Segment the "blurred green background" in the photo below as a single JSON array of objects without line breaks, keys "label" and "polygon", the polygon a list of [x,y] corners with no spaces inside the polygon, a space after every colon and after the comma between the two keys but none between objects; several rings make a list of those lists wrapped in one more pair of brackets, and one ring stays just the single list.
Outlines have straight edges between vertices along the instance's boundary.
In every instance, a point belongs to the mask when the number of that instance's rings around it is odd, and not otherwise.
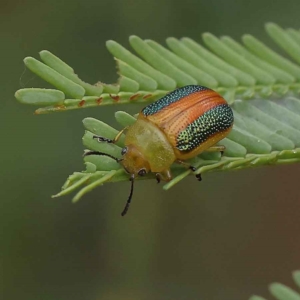
[{"label": "blurred green background", "polygon": [[76,205],[71,203],[71,196],[53,199],[49,197],[57,192],[69,174],[83,169],[81,138],[84,132],[81,120],[88,116],[98,118],[116,127],[113,115],[116,110],[125,110],[131,113],[139,111],[141,106],[127,106],[103,107],[39,116],[33,116],[34,107],[23,106],[14,99],[14,93],[18,88],[48,86],[23,67],[22,59],[27,56],[38,57],[39,50],[48,49],[73,67],[82,79],[92,83],[98,81],[113,82],[117,80],[114,61],[104,46],[106,40],[113,39],[128,47],[128,36],[134,34],[163,43],[165,38],[187,36],[199,41],[203,32],[209,31],[217,35],[228,35],[238,39],[243,33],[251,33],[276,48],[264,32],[264,22],[273,21],[284,27],[300,28],[299,14],[300,4],[299,0],[289,1],[258,0],[246,1],[180,1],[162,0],[140,1],[131,0],[15,1],[5,0],[0,2],[1,74],[2,105],[0,111],[1,133],[0,212],[1,216],[0,271],[0,299],[46,300],[113,299],[247,299],[252,293],[267,296],[267,283],[280,281],[293,287],[291,271],[300,268],[300,236],[299,165],[283,166],[240,171],[207,174],[200,184],[192,176],[166,192],[152,180],[137,183],[131,209],[125,218],[119,217],[129,193],[130,183],[108,184],[87,195]]}]

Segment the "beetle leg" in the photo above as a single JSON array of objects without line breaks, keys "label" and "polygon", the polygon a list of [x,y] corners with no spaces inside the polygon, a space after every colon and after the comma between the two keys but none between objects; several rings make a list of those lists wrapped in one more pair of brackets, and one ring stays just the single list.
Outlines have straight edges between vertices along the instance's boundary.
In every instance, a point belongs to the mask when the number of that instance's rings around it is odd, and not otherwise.
[{"label": "beetle leg", "polygon": [[[188,163],[184,161],[180,160],[176,160],[176,162],[184,166],[189,169],[193,172],[195,172],[197,170],[196,167],[195,167]],[[201,174],[199,173],[200,174],[196,174],[195,176],[200,182],[202,179]]]},{"label": "beetle leg", "polygon": [[114,143],[112,144],[114,144],[119,140],[123,133],[128,127],[126,127],[120,131],[116,136],[114,139],[110,139],[96,135],[93,135],[93,139],[97,139],[99,143],[100,142]]},{"label": "beetle leg", "polygon": [[172,177],[170,170],[167,170],[160,173],[157,173],[155,174],[157,182],[158,183],[160,183],[161,180],[169,182],[167,181],[169,181],[173,178]]},{"label": "beetle leg", "polygon": [[155,174],[157,183],[158,185],[161,181],[161,177],[160,173],[157,173]]},{"label": "beetle leg", "polygon": [[226,148],[224,147],[226,146],[220,145],[214,145],[216,146],[212,146],[204,151],[209,152],[220,152],[222,157],[222,155],[223,155]]},{"label": "beetle leg", "polygon": [[200,172],[199,174],[196,174],[195,177],[196,177],[198,181],[202,181],[202,177]]},{"label": "beetle leg", "polygon": [[194,172],[196,171],[196,167],[195,167],[188,163],[184,161],[180,160],[176,160],[176,163],[180,164]]}]

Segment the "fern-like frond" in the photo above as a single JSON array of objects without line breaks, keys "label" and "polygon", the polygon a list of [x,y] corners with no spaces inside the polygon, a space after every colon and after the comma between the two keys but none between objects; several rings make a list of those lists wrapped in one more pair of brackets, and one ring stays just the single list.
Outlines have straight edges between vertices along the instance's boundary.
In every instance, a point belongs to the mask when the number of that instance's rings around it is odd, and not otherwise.
[{"label": "fern-like frond", "polygon": [[174,38],[168,38],[166,42],[169,49],[151,40],[143,40],[136,36],[130,36],[129,41],[131,46],[138,55],[134,54],[115,41],[107,41],[106,46],[115,59],[118,67],[119,79],[116,84],[106,84],[99,82],[94,85],[83,82],[74,72],[73,68],[48,51],[40,51],[41,62],[31,57],[24,58],[25,65],[34,73],[58,89],[22,89],[16,92],[16,98],[23,103],[43,106],[35,112],[39,114],[95,106],[120,103],[143,102],[153,102],[175,88],[190,84],[198,84],[212,88],[222,94],[229,103],[233,103],[235,99],[248,99],[293,96],[298,96],[300,92],[300,32],[292,29],[285,30],[272,23],[266,24],[266,30],[269,35],[295,62],[289,60],[278,54],[251,35],[243,35],[242,44],[226,36],[219,38],[209,33],[203,34],[203,41],[206,47],[186,37],[179,40]]},{"label": "fern-like frond", "polygon": [[[279,300],[300,300],[300,293],[283,284],[279,283],[273,283],[269,285],[269,291],[273,297]],[[293,278],[297,286],[300,287],[300,270],[293,272]],[[255,295],[254,295],[249,298],[249,300],[266,300],[265,298]]]},{"label": "fern-like frond", "polygon": [[[214,171],[232,170],[263,165],[273,165],[300,162],[300,101],[298,97],[300,89],[300,32],[290,29],[284,30],[275,24],[269,23],[265,26],[269,35],[295,62],[284,58],[252,36],[246,35],[242,37],[243,45],[226,36],[218,38],[208,33],[202,34],[205,47],[188,38],[177,39],[169,37],[166,41],[169,49],[151,40],[143,40],[135,36],[129,37],[130,44],[139,57],[129,51],[115,41],[107,41],[107,48],[116,60],[120,77],[117,84],[107,84],[99,83],[91,85],[80,80],[72,68],[48,51],[39,52],[43,63],[31,57],[24,59],[26,67],[54,86],[59,90],[39,89],[23,89],[16,92],[16,96],[19,101],[26,104],[45,105],[36,111],[37,114],[110,104],[144,102],[148,103],[156,100],[177,87],[192,84],[204,85],[216,90],[224,96],[234,110],[235,124],[229,136],[219,143],[227,147],[223,157],[215,153],[205,153],[191,160],[192,164],[197,167],[196,173],[203,173]],[[115,161],[108,157],[85,156],[86,171],[76,172],[68,178],[61,191],[55,196],[60,196],[81,188],[74,201],[78,200],[82,195],[105,182],[128,180],[128,176]],[[124,142],[123,137],[117,145],[99,143],[91,137],[95,134],[113,139],[118,131],[103,122],[87,117],[83,122],[86,130],[83,140],[84,146],[88,149],[104,152],[119,158]],[[171,170],[175,178],[163,187],[168,189],[191,173],[176,165]],[[133,123],[136,119],[124,112],[117,112],[115,116],[118,122],[124,127]]]},{"label": "fern-like frond", "polygon": [[[300,162],[300,109],[300,100],[293,98],[288,98],[283,101],[257,100],[250,101],[242,100],[237,100],[232,106],[235,118],[235,123],[230,135],[219,143],[226,147],[223,157],[218,153],[204,153],[190,161],[197,169],[196,174],[202,174],[214,171],[234,170],[244,168],[254,167],[262,165],[273,165]],[[123,180],[128,180],[128,177],[117,162],[109,157],[97,156],[85,156],[86,171],[77,172],[69,177],[62,190],[57,196],[61,196],[73,191],[78,188],[83,187],[81,191],[75,196],[74,201],[78,200],[82,195],[107,181],[111,182]],[[83,139],[83,145],[88,149],[108,153],[116,157],[121,157],[121,150],[124,145],[124,135],[116,145],[105,143],[100,143],[94,139],[92,135],[98,135],[113,139],[119,131],[98,120],[91,118],[87,118],[82,121],[86,130]],[[178,166],[174,166],[171,171],[175,176],[171,181],[164,185],[164,189],[168,189],[190,174],[191,170],[186,170]],[[123,128],[135,123],[135,118],[125,112],[120,111],[115,114],[116,119]],[[147,178],[153,178],[150,174]]]}]

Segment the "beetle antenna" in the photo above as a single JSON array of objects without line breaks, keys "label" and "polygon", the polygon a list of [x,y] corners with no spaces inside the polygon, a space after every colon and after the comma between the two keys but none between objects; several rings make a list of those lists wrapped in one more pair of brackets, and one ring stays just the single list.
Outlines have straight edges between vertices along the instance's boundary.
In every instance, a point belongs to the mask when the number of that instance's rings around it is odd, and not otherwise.
[{"label": "beetle antenna", "polygon": [[131,201],[133,193],[134,183],[134,174],[132,174],[130,178],[131,184],[131,189],[129,197],[127,201],[124,209],[121,214],[121,216],[125,216],[125,215],[127,212],[129,208]]},{"label": "beetle antenna", "polygon": [[83,157],[92,155],[107,156],[113,159],[117,162],[118,162],[118,163],[122,161],[124,159],[117,158],[109,154],[100,152],[98,151],[86,151],[83,155]]}]

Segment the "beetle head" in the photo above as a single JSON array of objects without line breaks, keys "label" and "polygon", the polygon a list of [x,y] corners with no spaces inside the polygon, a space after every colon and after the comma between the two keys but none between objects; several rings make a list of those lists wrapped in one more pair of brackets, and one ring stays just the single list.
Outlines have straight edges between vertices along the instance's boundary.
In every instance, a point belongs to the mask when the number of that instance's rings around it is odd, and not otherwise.
[{"label": "beetle head", "polygon": [[130,174],[134,176],[143,176],[147,174],[150,170],[150,166],[148,161],[147,161],[142,153],[138,150],[136,146],[132,145],[128,145],[121,150],[122,158],[120,161],[126,171]]}]

